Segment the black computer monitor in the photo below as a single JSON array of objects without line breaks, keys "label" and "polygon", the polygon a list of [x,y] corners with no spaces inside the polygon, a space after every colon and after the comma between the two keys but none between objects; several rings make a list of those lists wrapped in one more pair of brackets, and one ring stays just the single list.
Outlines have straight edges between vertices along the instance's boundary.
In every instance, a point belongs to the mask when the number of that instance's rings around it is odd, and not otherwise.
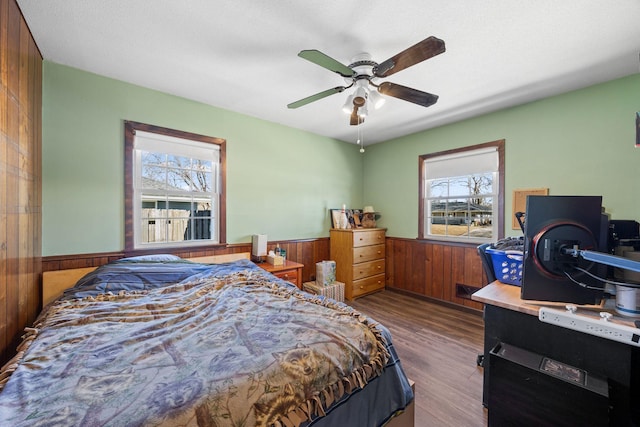
[{"label": "black computer monitor", "polygon": [[588,261],[568,254],[566,249],[574,249],[607,252],[608,219],[602,212],[602,196],[528,196],[526,205],[525,236],[525,247],[521,293],[521,298],[525,300],[533,300],[563,302],[579,304],[598,304],[603,297],[604,283],[590,275],[602,275],[605,271],[600,264]]}]

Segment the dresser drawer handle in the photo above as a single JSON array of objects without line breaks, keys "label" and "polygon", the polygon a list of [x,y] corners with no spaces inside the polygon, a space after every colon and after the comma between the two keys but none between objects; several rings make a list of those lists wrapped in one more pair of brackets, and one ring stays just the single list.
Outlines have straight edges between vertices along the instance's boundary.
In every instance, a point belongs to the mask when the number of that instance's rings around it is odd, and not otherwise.
[{"label": "dresser drawer handle", "polygon": [[360,289],[364,289],[364,285],[363,287],[361,284]]},{"label": "dresser drawer handle", "polygon": [[379,264],[377,268],[380,269],[381,269],[381,266]]}]

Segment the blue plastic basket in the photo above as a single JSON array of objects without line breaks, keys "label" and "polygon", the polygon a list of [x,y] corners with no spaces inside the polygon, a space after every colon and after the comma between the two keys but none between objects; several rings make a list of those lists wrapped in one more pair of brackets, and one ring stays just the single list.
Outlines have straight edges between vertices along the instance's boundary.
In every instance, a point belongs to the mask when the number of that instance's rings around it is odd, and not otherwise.
[{"label": "blue plastic basket", "polygon": [[523,257],[523,253],[520,251],[507,250],[507,251],[490,248],[486,248],[485,252],[491,256],[494,272],[496,277],[500,282],[513,285],[520,286],[522,281]]}]

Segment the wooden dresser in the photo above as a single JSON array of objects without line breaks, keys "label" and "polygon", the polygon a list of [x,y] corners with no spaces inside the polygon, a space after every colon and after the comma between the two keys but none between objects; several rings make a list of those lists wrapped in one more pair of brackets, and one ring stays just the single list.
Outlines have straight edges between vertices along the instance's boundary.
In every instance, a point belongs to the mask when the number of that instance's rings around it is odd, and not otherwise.
[{"label": "wooden dresser", "polygon": [[345,298],[349,300],[385,289],[385,235],[386,229],[382,228],[361,229],[330,229],[330,259],[336,262],[336,280],[345,284]]}]

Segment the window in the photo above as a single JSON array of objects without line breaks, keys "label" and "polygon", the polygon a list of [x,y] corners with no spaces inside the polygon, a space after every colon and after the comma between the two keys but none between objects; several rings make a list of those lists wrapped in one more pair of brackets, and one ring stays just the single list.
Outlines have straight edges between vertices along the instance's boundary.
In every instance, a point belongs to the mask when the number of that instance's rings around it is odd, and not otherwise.
[{"label": "window", "polygon": [[127,121],[125,125],[125,183],[126,189],[125,212],[125,246],[128,251],[134,250],[219,244],[225,242],[225,140]]},{"label": "window", "polygon": [[503,211],[504,201],[504,139],[470,147],[420,156],[419,165],[419,190],[420,194],[419,215],[419,238],[432,238],[455,241],[482,242],[495,241],[502,237],[504,217]]}]

